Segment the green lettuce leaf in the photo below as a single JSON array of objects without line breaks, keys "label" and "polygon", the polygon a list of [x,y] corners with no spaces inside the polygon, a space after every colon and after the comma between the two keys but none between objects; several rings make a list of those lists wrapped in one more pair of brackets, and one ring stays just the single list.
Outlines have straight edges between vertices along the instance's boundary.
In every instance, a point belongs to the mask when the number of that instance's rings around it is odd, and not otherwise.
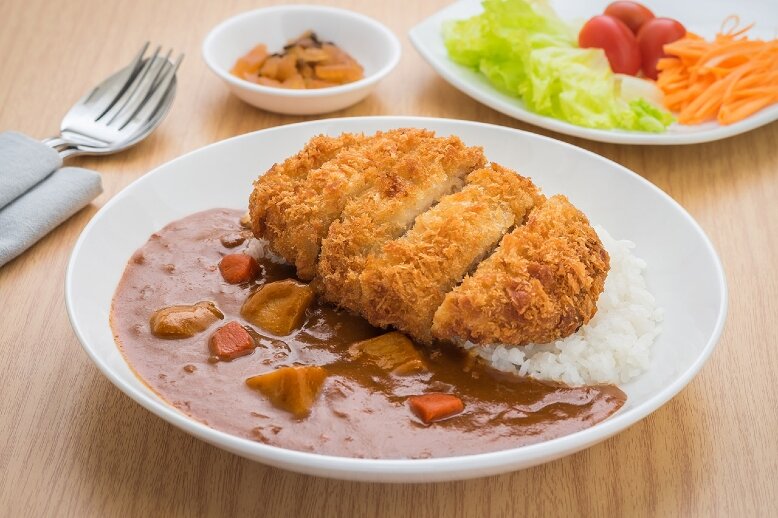
[{"label": "green lettuce leaf", "polygon": [[482,14],[465,20],[450,21],[444,24],[443,33],[444,42],[451,60],[479,71],[498,89],[510,95],[520,97],[529,110],[585,127],[604,129],[620,129],[653,132],[662,132],[674,120],[669,113],[643,99],[627,101],[621,97],[621,81],[611,70],[602,50],[577,48],[577,31],[557,16],[546,0],[484,0]]}]

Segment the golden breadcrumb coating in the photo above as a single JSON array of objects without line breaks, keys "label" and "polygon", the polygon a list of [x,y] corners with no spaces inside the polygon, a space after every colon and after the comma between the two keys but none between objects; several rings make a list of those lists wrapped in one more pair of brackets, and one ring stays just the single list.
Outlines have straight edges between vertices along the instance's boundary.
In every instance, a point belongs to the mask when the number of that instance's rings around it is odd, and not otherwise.
[{"label": "golden breadcrumb coating", "polygon": [[304,280],[311,280],[315,274],[315,268],[321,241],[327,235],[331,223],[339,217],[348,201],[373,186],[405,155],[435,135],[432,131],[417,129],[397,129],[378,134],[362,143],[342,149],[335,157],[308,173],[306,178],[295,186],[293,191],[274,198],[267,203],[263,237],[269,240],[272,249],[296,267],[298,277]]},{"label": "golden breadcrumb coating", "polygon": [[310,171],[318,168],[323,164],[333,158],[343,149],[364,142],[367,137],[363,135],[345,133],[337,137],[332,137],[321,135],[313,137],[300,152],[281,163],[276,163],[263,175],[254,182],[254,189],[250,197],[249,206],[249,212],[252,224],[252,230],[257,237],[263,237],[265,225],[266,209],[273,204],[275,200],[286,196],[293,191],[296,185],[305,179]]},{"label": "golden breadcrumb coating", "polygon": [[398,159],[392,167],[379,177],[375,186],[349,202],[344,209],[341,219],[332,223],[328,234],[322,242],[318,266],[318,276],[321,280],[320,287],[325,299],[358,313],[361,308],[359,275],[369,254],[378,249],[386,242],[401,236],[412,224],[417,215],[425,211],[442,196],[461,187],[467,174],[486,163],[481,148],[466,147],[457,136],[424,140],[410,153]]},{"label": "golden breadcrumb coating", "polygon": [[542,202],[542,196],[530,180],[496,164],[488,168],[479,169],[468,176],[466,186],[459,192],[443,197],[438,204],[416,218],[413,227],[405,236],[385,244],[380,252],[369,258],[359,280],[362,292],[361,313],[373,324],[379,326],[392,325],[422,342],[430,342],[432,319],[445,296],[465,275],[471,268],[492,251],[504,234],[516,224],[521,224],[537,198]]},{"label": "golden breadcrumb coating", "polygon": [[495,253],[480,264],[473,275],[466,277],[462,284],[446,295],[443,302],[434,315],[432,333],[436,338],[466,340],[479,344],[502,343],[516,345],[531,343],[546,343],[569,335],[588,322],[596,311],[596,302],[603,289],[610,258],[585,215],[561,195],[556,195],[531,212],[526,223],[504,237]]}]

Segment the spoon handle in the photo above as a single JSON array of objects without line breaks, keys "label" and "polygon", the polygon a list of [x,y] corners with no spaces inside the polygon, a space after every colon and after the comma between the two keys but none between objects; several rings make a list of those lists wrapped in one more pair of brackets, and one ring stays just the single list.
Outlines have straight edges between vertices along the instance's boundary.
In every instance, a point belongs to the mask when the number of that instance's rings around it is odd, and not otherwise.
[{"label": "spoon handle", "polygon": [[69,143],[60,137],[50,137],[42,140],[41,142],[46,145],[56,150],[60,147],[65,146],[69,146]]},{"label": "spoon handle", "polygon": [[60,137],[49,137],[41,141],[42,143],[55,150],[59,155],[61,159],[74,156],[85,154],[85,153],[74,146],[68,141]]},{"label": "spoon handle", "polygon": [[69,147],[58,150],[59,156],[64,160],[65,158],[86,154],[88,154],[75,147]]}]

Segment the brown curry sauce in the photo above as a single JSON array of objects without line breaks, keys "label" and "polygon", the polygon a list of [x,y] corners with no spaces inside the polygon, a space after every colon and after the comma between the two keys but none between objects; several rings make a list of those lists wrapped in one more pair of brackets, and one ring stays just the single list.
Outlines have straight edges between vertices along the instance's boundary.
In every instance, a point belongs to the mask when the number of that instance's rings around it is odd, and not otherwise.
[{"label": "brown curry sauce", "polygon": [[[250,354],[228,361],[212,361],[207,340],[219,326],[233,320],[250,327],[240,315],[240,308],[247,296],[264,283],[293,277],[293,269],[262,260],[259,280],[234,286],[224,281],[217,267],[222,256],[244,250],[247,243],[240,243],[240,210],[212,209],[175,221],[156,233],[131,257],[115,294],[110,320],[117,343],[136,374],[164,400],[186,414],[214,428],[239,436],[285,448],[340,456],[374,458],[430,458],[481,453],[523,446],[566,435],[589,427],[613,414],[625,403],[626,395],[615,386],[565,387],[503,373],[477,362],[458,348],[441,344],[433,348],[419,348],[429,371],[404,376],[392,374],[371,363],[353,359],[348,350],[353,343],[384,333],[359,317],[316,302],[308,309],[302,327],[288,336],[273,336],[256,327],[258,347]],[[329,373],[308,416],[300,419],[272,405],[263,394],[245,385],[246,378],[290,365],[320,365]],[[151,335],[148,318],[159,308],[179,304],[192,304],[203,300],[213,301],[226,318],[193,337],[170,340]],[[462,413],[427,426],[409,410],[407,397],[432,392],[449,392],[460,397],[466,406]]]}]

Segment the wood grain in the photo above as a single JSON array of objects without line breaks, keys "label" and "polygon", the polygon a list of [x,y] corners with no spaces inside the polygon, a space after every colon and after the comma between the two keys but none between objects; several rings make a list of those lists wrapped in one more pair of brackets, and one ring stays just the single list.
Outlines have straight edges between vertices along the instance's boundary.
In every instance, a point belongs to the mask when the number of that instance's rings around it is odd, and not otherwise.
[{"label": "wood grain", "polygon": [[439,116],[488,122],[547,134],[591,150],[631,168],[676,198],[709,233],[723,260],[730,284],[730,315],[720,345],[698,377],[674,400],[624,433],[576,455],[514,474],[456,483],[417,485],[388,485],[332,481],[293,474],[248,461],[194,439],[144,410],[111,385],[86,357],[70,328],[63,301],[64,269],[75,238],[97,209],[126,185],[154,167],[190,150],[231,136],[307,118],[278,116],[256,110],[231,97],[200,59],[199,45],[208,30],[222,19],[269,2],[185,0],[120,2],[95,0],[1,0],[0,5],[0,47],[4,52],[0,77],[0,130],[13,129],[41,139],[54,133],[64,112],[84,91],[128,60],[143,40],[150,40],[188,53],[179,75],[178,97],[170,115],[153,136],[130,151],[112,157],[75,159],[71,163],[101,171],[106,193],[0,272],[0,516],[165,516],[206,515],[305,516],[516,516],[520,515],[647,516],[775,516],[778,511],[778,349],[775,338],[778,331],[778,123],[717,143],[679,147],[616,146],[556,135],[505,117],[471,100],[439,79],[412,49],[405,35],[411,26],[443,5],[445,0],[421,2],[326,1],[368,14],[386,23],[403,40],[403,61],[365,102],[326,117],[382,114]]}]

